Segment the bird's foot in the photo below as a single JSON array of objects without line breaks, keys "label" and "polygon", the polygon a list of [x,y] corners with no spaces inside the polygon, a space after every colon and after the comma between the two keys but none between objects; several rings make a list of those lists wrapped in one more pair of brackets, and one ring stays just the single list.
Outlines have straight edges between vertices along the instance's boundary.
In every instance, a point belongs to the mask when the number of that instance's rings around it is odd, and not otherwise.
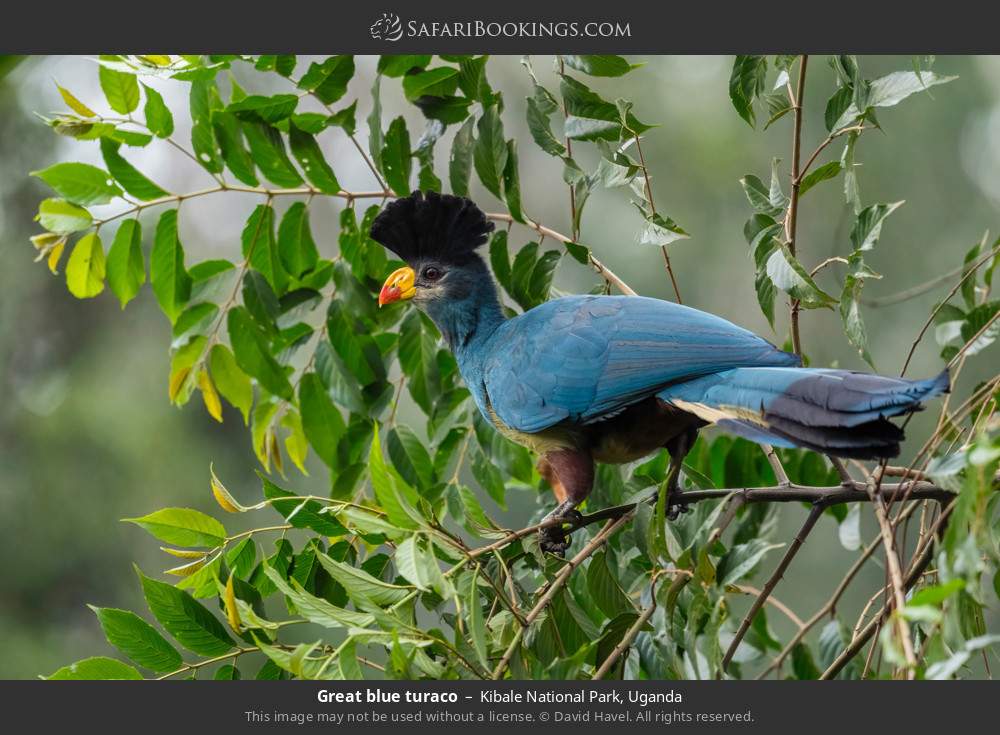
[{"label": "bird's foot", "polygon": [[669,505],[666,511],[666,518],[672,522],[676,521],[681,515],[690,512],[690,506],[685,503],[680,502]]},{"label": "bird's foot", "polygon": [[583,516],[574,508],[570,507],[564,509],[560,507],[556,509],[544,519],[548,521],[557,521],[559,522],[541,529],[539,533],[539,544],[542,551],[562,556],[571,544],[572,537],[563,528],[563,523],[578,524]]}]

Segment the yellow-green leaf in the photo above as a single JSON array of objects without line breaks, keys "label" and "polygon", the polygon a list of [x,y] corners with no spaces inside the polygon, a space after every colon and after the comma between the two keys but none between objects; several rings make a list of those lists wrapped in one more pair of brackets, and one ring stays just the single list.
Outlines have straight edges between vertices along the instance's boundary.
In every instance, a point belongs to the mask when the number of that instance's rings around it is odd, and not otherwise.
[{"label": "yellow-green leaf", "polygon": [[207,370],[202,369],[199,374],[198,383],[206,409],[211,416],[217,421],[221,423],[223,422],[221,401],[210,376]]},{"label": "yellow-green leaf", "polygon": [[77,298],[91,298],[103,292],[106,269],[104,250],[99,236],[94,233],[88,233],[81,238],[74,247],[67,264],[66,277],[68,289]]},{"label": "yellow-green leaf", "polygon": [[57,88],[61,96],[66,103],[73,111],[86,118],[92,118],[98,115],[68,90],[57,84]]}]

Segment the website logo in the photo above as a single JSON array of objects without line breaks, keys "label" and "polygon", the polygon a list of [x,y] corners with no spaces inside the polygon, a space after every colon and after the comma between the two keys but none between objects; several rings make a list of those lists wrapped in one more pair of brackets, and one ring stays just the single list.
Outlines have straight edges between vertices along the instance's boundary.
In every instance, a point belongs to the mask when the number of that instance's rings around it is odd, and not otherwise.
[{"label": "website logo", "polygon": [[393,13],[383,13],[380,19],[370,26],[370,33],[372,38],[376,40],[383,40],[392,42],[397,41],[403,36],[403,28],[399,16]]}]

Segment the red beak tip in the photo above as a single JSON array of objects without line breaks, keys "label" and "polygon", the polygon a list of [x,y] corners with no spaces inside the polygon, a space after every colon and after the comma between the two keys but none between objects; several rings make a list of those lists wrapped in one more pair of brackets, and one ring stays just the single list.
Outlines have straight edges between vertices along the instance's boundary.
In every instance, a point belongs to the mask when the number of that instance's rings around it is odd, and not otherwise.
[{"label": "red beak tip", "polygon": [[400,292],[398,287],[386,285],[381,289],[378,300],[380,307],[388,303],[398,300]]}]

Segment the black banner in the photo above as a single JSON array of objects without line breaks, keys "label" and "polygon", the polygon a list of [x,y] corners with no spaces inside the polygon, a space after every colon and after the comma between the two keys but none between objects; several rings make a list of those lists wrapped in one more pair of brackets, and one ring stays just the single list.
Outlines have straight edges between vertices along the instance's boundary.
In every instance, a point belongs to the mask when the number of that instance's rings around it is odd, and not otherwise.
[{"label": "black banner", "polygon": [[995,682],[670,682],[374,682],[174,682],[5,682],[1,686],[5,732],[52,732],[84,729],[101,733],[236,732],[284,732],[315,730],[381,733],[468,732],[472,729],[516,729],[517,733],[626,731],[632,733],[672,731],[715,732],[819,733],[892,726],[894,732],[929,732],[953,726],[958,712],[965,727],[976,728],[994,719]]},{"label": "black banner", "polygon": [[0,31],[0,53],[300,53],[304,54],[357,53],[625,53],[629,54],[682,53],[987,53],[1000,51],[996,4],[955,0],[928,12],[911,2],[876,0],[859,5],[778,0],[762,3],[717,0],[710,2],[609,3],[506,0],[501,3],[477,3],[455,0],[428,0],[418,3],[389,0],[356,3],[310,0],[276,3],[271,0],[176,0],[160,5],[140,5],[122,0],[106,0],[98,4],[59,2],[8,4]]}]

